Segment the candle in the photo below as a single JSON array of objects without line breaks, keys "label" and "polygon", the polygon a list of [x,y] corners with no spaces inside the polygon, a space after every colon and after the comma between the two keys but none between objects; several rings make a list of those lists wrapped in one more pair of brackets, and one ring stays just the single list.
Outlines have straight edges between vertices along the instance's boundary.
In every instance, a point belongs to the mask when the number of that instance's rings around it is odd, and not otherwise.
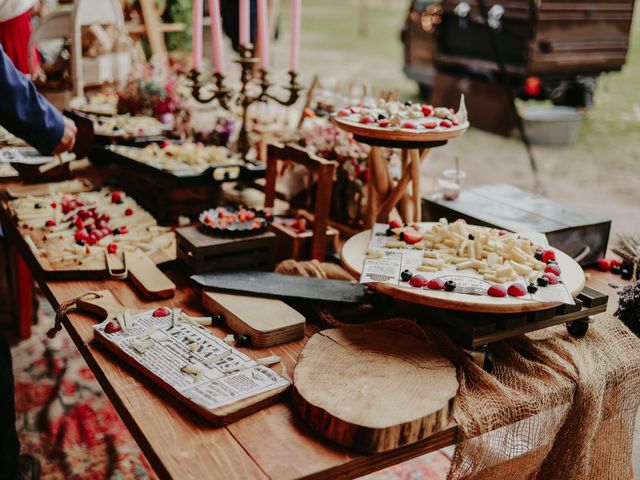
[{"label": "candle", "polygon": [[239,0],[239,45],[246,45],[250,43],[250,5],[249,0]]},{"label": "candle", "polygon": [[267,0],[257,0],[258,26],[258,37],[260,64],[261,69],[265,71],[269,70],[270,56],[270,25],[269,21]]},{"label": "candle", "polygon": [[214,71],[217,73],[222,73],[224,64],[223,47],[223,41],[221,17],[219,0],[209,0],[209,9],[211,21],[211,36],[213,51],[213,59]]},{"label": "candle", "polygon": [[202,62],[203,31],[203,0],[193,0],[193,22],[192,45],[192,68],[196,70],[201,70]]},{"label": "candle", "polygon": [[291,72],[297,72],[299,68],[300,29],[301,23],[301,0],[292,0],[292,20],[291,43],[290,68]]}]

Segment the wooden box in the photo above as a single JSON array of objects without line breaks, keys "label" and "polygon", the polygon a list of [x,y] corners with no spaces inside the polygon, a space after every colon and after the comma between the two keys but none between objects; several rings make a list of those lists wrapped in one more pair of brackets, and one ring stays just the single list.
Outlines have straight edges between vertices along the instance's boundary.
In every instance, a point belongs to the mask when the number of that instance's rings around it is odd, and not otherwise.
[{"label": "wooden box", "polygon": [[196,274],[214,271],[247,269],[256,270],[273,270],[275,261],[276,235],[270,231],[254,236],[242,238],[218,238],[205,233],[195,226],[190,226],[176,229],[177,249],[177,257],[189,271]]},{"label": "wooden box", "polygon": [[444,200],[440,194],[435,194],[423,200],[424,221],[437,221],[441,216],[453,221],[460,217],[473,224],[495,227],[518,232],[538,232],[545,233],[551,245],[563,251],[574,258],[583,266],[591,265],[606,254],[611,224],[611,220],[564,205],[506,184],[491,184],[463,190],[459,198],[453,201]]},{"label": "wooden box", "polygon": [[[288,259],[303,260],[307,260],[312,259],[313,228],[310,221],[306,223],[310,226],[303,232],[297,232],[287,225],[294,219],[276,219],[270,225],[270,229],[276,236],[276,259],[280,261]],[[329,255],[336,250],[336,242],[339,236],[339,231],[329,225],[326,229],[326,255]]]}]

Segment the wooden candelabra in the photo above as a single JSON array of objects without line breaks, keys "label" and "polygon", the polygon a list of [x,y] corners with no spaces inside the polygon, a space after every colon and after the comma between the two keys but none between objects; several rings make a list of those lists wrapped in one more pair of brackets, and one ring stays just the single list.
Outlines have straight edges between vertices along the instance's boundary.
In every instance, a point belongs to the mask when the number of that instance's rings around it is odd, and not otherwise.
[{"label": "wooden candelabra", "polygon": [[[216,100],[222,108],[229,110],[234,103],[242,108],[242,121],[238,144],[238,151],[245,156],[249,148],[249,143],[247,125],[247,115],[249,106],[255,102],[264,102],[271,100],[285,106],[293,105],[298,99],[302,87],[297,80],[297,73],[289,70],[289,84],[285,87],[289,92],[288,98],[278,98],[268,92],[274,84],[270,81],[268,72],[261,68],[256,75],[255,66],[260,60],[254,55],[254,48],[252,44],[240,45],[240,55],[235,61],[241,66],[240,85],[239,90],[235,91],[225,85],[225,75],[219,72],[213,73],[213,83],[201,81],[201,72],[193,69],[190,73],[190,78],[192,82],[192,95],[199,103],[208,103]],[[207,84],[212,91],[208,96],[202,89]]]}]

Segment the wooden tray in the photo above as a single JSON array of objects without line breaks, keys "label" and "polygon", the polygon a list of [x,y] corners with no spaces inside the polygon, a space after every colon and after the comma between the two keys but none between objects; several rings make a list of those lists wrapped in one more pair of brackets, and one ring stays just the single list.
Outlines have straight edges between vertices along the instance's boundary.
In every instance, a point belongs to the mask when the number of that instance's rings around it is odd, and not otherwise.
[{"label": "wooden tray", "polygon": [[[404,288],[399,286],[381,283],[369,283],[368,286],[378,292],[401,300],[439,308],[464,311],[494,313],[512,313],[543,310],[555,307],[560,303],[545,303],[511,297],[495,298],[497,297],[461,294],[453,292]],[[366,230],[352,237],[345,243],[341,252],[341,260],[346,269],[359,279],[365,259],[365,252],[370,242],[371,230]],[[562,271],[562,278],[567,288],[574,298],[583,290],[585,282],[584,272],[577,262],[561,251],[553,249],[556,253],[556,259]],[[434,223],[422,223],[427,227],[435,225]]]},{"label": "wooden tray", "polygon": [[458,126],[454,126],[444,131],[430,131],[420,132],[410,129],[396,128],[398,129],[384,128],[370,124],[361,124],[346,120],[339,117],[333,117],[332,120],[338,127],[359,137],[387,141],[423,143],[447,141],[460,136],[467,130],[470,124],[466,122]]},{"label": "wooden tray", "polygon": [[[150,176],[157,180],[165,182],[171,185],[180,186],[186,186],[221,183],[232,181],[245,180],[257,178],[264,176],[266,169],[266,165],[258,162],[253,162],[246,160],[243,162],[230,162],[226,164],[214,166],[210,166],[201,173],[182,173],[180,174],[157,168],[151,165],[136,160],[109,146],[106,146],[102,157],[111,161],[125,168],[131,169]],[[216,180],[214,174],[221,169],[225,174],[224,179],[220,180]],[[239,168],[236,175],[235,168]]]}]

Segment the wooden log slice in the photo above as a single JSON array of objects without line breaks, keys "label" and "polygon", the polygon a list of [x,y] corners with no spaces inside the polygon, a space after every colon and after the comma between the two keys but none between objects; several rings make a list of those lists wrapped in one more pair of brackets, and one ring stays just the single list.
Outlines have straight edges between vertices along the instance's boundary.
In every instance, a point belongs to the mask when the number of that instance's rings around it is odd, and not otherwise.
[{"label": "wooden log slice", "polygon": [[378,327],[363,327],[350,329],[326,329],[312,336],[299,356],[294,375],[293,408],[306,424],[328,439],[360,452],[369,453],[385,451],[418,441],[449,425],[453,400],[458,388],[455,367],[425,342],[417,338]]}]

